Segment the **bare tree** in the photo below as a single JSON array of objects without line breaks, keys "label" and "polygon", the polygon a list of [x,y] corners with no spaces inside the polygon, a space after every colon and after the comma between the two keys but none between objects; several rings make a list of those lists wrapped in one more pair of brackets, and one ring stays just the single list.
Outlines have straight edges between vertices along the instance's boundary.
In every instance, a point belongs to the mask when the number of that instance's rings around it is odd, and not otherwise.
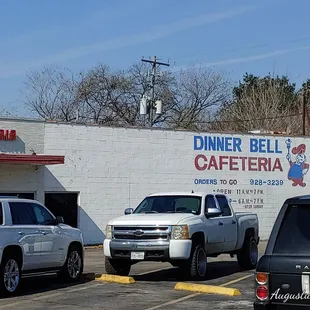
[{"label": "bare tree", "polygon": [[52,67],[46,67],[41,71],[31,71],[27,74],[25,83],[26,91],[25,96],[26,100],[25,104],[28,109],[43,118],[48,119],[65,121],[69,122],[75,119],[78,102],[76,100],[76,91],[78,83],[75,77],[70,70],[66,69],[60,70],[59,68],[51,66]]},{"label": "bare tree", "polygon": [[221,107],[222,103],[230,97],[231,93],[231,85],[229,81],[223,73],[217,73],[207,68],[199,67],[201,68],[190,68],[182,71],[176,75],[177,85],[176,98],[176,103],[171,112],[171,117],[169,121],[171,127],[181,127],[187,129],[201,129],[203,126],[203,122],[212,119],[213,114]]},{"label": "bare tree", "polygon": [[215,130],[241,132],[247,132],[253,130],[275,131],[296,133],[300,131],[301,120],[299,115],[297,100],[296,96],[290,96],[291,102],[288,102],[287,90],[285,85],[280,85],[276,80],[270,79],[267,84],[265,79],[244,89],[238,98],[234,101],[224,104],[217,114],[217,118],[218,122],[214,122],[209,125],[209,128]]},{"label": "bare tree", "polygon": [[[110,125],[131,126],[147,126],[146,117],[140,115],[140,101],[143,95],[151,96],[153,90],[151,81],[150,68],[146,63],[139,63],[133,65],[124,71],[112,71],[108,66],[100,64],[85,72],[75,76],[68,70],[60,70],[54,67],[48,67],[39,72],[32,72],[27,76],[26,85],[26,104],[31,111],[46,119],[53,119],[65,121],[75,121],[78,115],[78,122]],[[160,99],[163,103],[163,114],[155,115],[152,121],[152,125],[172,128],[181,127],[188,129],[201,128],[201,124],[205,119],[209,120],[224,100],[228,98],[230,85],[223,75],[204,68],[196,69],[190,68],[177,74],[167,70],[158,70],[154,89],[155,99]]]},{"label": "bare tree", "polygon": [[[140,101],[143,95],[148,94],[151,88],[148,71],[149,67],[142,63],[132,65],[127,71],[117,71],[111,72],[108,66],[100,64],[87,73],[82,79],[77,96],[80,103],[80,107],[83,107],[83,113],[80,113],[81,118],[91,120],[96,123],[116,125],[145,126],[145,119],[140,114]],[[169,72],[163,72],[156,77],[155,97],[161,99],[164,104],[163,114],[154,118],[153,124],[164,122],[167,111],[171,108],[173,95],[171,89],[174,80],[172,76]]]},{"label": "bare tree", "polygon": [[79,116],[82,121],[89,122],[93,122],[97,124],[108,124],[113,125],[118,124],[121,122],[130,123],[130,119],[122,104],[126,99],[126,95],[130,93],[131,89],[131,82],[122,71],[112,72],[111,71],[108,66],[100,64],[82,76],[78,89],[77,98],[79,102]]}]

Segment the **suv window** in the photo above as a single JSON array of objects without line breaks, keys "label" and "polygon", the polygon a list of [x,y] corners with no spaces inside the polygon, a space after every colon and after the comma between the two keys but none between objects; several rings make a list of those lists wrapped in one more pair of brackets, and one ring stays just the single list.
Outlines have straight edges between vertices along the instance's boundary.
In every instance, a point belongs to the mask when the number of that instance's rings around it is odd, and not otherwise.
[{"label": "suv window", "polygon": [[232,215],[230,207],[227,200],[225,196],[220,195],[216,195],[216,197],[222,212],[222,216],[230,216]]},{"label": "suv window", "polygon": [[4,224],[3,223],[3,206],[1,202],[0,204],[0,225]]},{"label": "suv window", "polygon": [[33,214],[32,214],[28,203],[20,202],[10,202],[9,204],[12,217],[13,226],[14,225],[34,225],[36,224],[36,220]]},{"label": "suv window", "polygon": [[45,208],[40,205],[33,203],[32,204],[31,202],[30,207],[33,211],[34,214],[36,218],[37,224],[42,225],[49,225],[53,223],[54,222],[54,218],[52,216]]},{"label": "suv window", "polygon": [[287,209],[281,224],[276,241],[273,253],[278,254],[294,255],[299,254],[303,254],[310,255],[310,233],[309,226],[310,210],[310,206],[306,205],[290,205]]}]

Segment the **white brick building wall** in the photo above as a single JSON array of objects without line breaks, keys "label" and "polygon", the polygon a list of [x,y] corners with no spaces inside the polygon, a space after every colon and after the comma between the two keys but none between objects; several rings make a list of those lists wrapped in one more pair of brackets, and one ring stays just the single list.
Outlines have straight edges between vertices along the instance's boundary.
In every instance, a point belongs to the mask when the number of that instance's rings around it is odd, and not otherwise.
[{"label": "white brick building wall", "polygon": [[[159,191],[189,191],[193,190],[211,192],[224,190],[231,198],[235,211],[250,211],[258,214],[260,222],[260,238],[267,239],[277,214],[284,200],[292,195],[309,194],[310,172],[306,174],[304,180],[306,186],[292,186],[292,181],[288,180],[288,172],[290,165],[286,157],[288,151],[286,141],[288,137],[217,134],[159,130],[114,128],[51,123],[26,122],[22,123],[14,121],[5,124],[0,121],[0,126],[12,128],[19,125],[18,136],[26,143],[26,147],[43,150],[46,155],[65,155],[65,165],[56,165],[34,171],[30,168],[1,167],[1,174],[6,175],[9,171],[13,171],[3,187],[19,187],[36,188],[38,199],[43,199],[45,191],[68,191],[79,192],[79,226],[83,232],[86,243],[102,242],[104,229],[110,219],[122,215],[125,208],[134,207],[149,193]],[[241,145],[240,152],[194,150],[194,136],[237,138]],[[291,147],[289,151],[294,162],[295,157],[291,150],[303,142],[306,147],[305,155],[310,151],[310,138],[291,138]],[[199,171],[195,167],[194,160],[197,155],[203,155],[198,163],[202,167],[204,163],[203,156],[208,160],[208,165],[213,164],[213,168]],[[251,152],[249,139],[261,139],[261,153]],[[249,161],[238,157],[251,157],[253,171],[249,171],[248,165],[242,172],[242,161]],[[276,161],[276,171],[255,171],[259,161],[262,169],[266,167],[271,170]],[[223,159],[223,169],[214,170],[214,165],[220,166],[220,156],[231,156]],[[239,166],[239,170],[229,170],[227,163],[231,160],[234,168]],[[200,180],[212,180],[213,184],[195,184]],[[34,130],[40,135],[29,134],[35,127],[31,126],[42,126]],[[268,144],[271,152],[276,150],[280,153],[265,152]],[[237,184],[229,185],[229,180],[236,180]],[[221,180],[226,180],[228,184],[221,184]],[[22,178],[27,182],[20,182]],[[22,133],[24,129],[28,134]]]}]

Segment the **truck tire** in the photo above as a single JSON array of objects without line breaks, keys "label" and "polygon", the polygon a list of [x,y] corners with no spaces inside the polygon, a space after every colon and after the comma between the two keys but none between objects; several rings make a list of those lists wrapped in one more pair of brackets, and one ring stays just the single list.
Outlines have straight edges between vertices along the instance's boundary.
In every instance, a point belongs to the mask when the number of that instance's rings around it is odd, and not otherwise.
[{"label": "truck tire", "polygon": [[74,245],[73,245],[69,247],[69,248],[66,261],[61,270],[58,274],[58,279],[70,282],[79,281],[83,272],[83,262],[81,250],[80,248]]},{"label": "truck tire", "polygon": [[182,271],[185,276],[195,280],[202,280],[205,278],[207,269],[207,256],[205,251],[202,245],[200,244],[193,244],[191,255],[188,261],[185,262],[181,267]]},{"label": "truck tire", "polygon": [[15,295],[18,291],[20,286],[21,274],[21,261],[19,256],[14,254],[14,251],[13,253],[9,253],[4,255],[0,268],[0,277],[1,281],[0,288],[0,293],[1,297],[10,297]]},{"label": "truck tire", "polygon": [[105,270],[107,274],[123,276],[128,276],[130,272],[131,268],[131,263],[130,261],[122,260],[116,260],[105,257]]},{"label": "truck tire", "polygon": [[246,235],[243,246],[238,252],[237,254],[237,258],[239,266],[243,269],[250,270],[255,268],[257,264],[258,258],[258,250],[257,243],[255,239],[252,235]]}]

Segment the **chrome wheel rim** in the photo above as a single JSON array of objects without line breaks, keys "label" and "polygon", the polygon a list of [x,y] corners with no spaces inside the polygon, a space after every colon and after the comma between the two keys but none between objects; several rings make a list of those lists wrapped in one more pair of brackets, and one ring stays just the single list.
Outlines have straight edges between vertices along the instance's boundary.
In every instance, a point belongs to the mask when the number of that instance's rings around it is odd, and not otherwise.
[{"label": "chrome wheel rim", "polygon": [[4,270],[4,285],[6,290],[11,293],[15,291],[18,286],[20,279],[20,273],[18,264],[14,259],[10,259],[6,264]]},{"label": "chrome wheel rim", "polygon": [[82,263],[82,260],[80,254],[75,250],[70,253],[68,260],[68,272],[71,278],[75,279],[76,278],[80,275]]},{"label": "chrome wheel rim", "polygon": [[252,240],[250,244],[250,260],[252,265],[256,265],[258,257],[258,250],[257,245],[255,241],[256,240]]},{"label": "chrome wheel rim", "polygon": [[204,250],[200,248],[197,254],[197,270],[200,277],[201,275],[201,277],[205,275],[207,266],[207,258]]}]

